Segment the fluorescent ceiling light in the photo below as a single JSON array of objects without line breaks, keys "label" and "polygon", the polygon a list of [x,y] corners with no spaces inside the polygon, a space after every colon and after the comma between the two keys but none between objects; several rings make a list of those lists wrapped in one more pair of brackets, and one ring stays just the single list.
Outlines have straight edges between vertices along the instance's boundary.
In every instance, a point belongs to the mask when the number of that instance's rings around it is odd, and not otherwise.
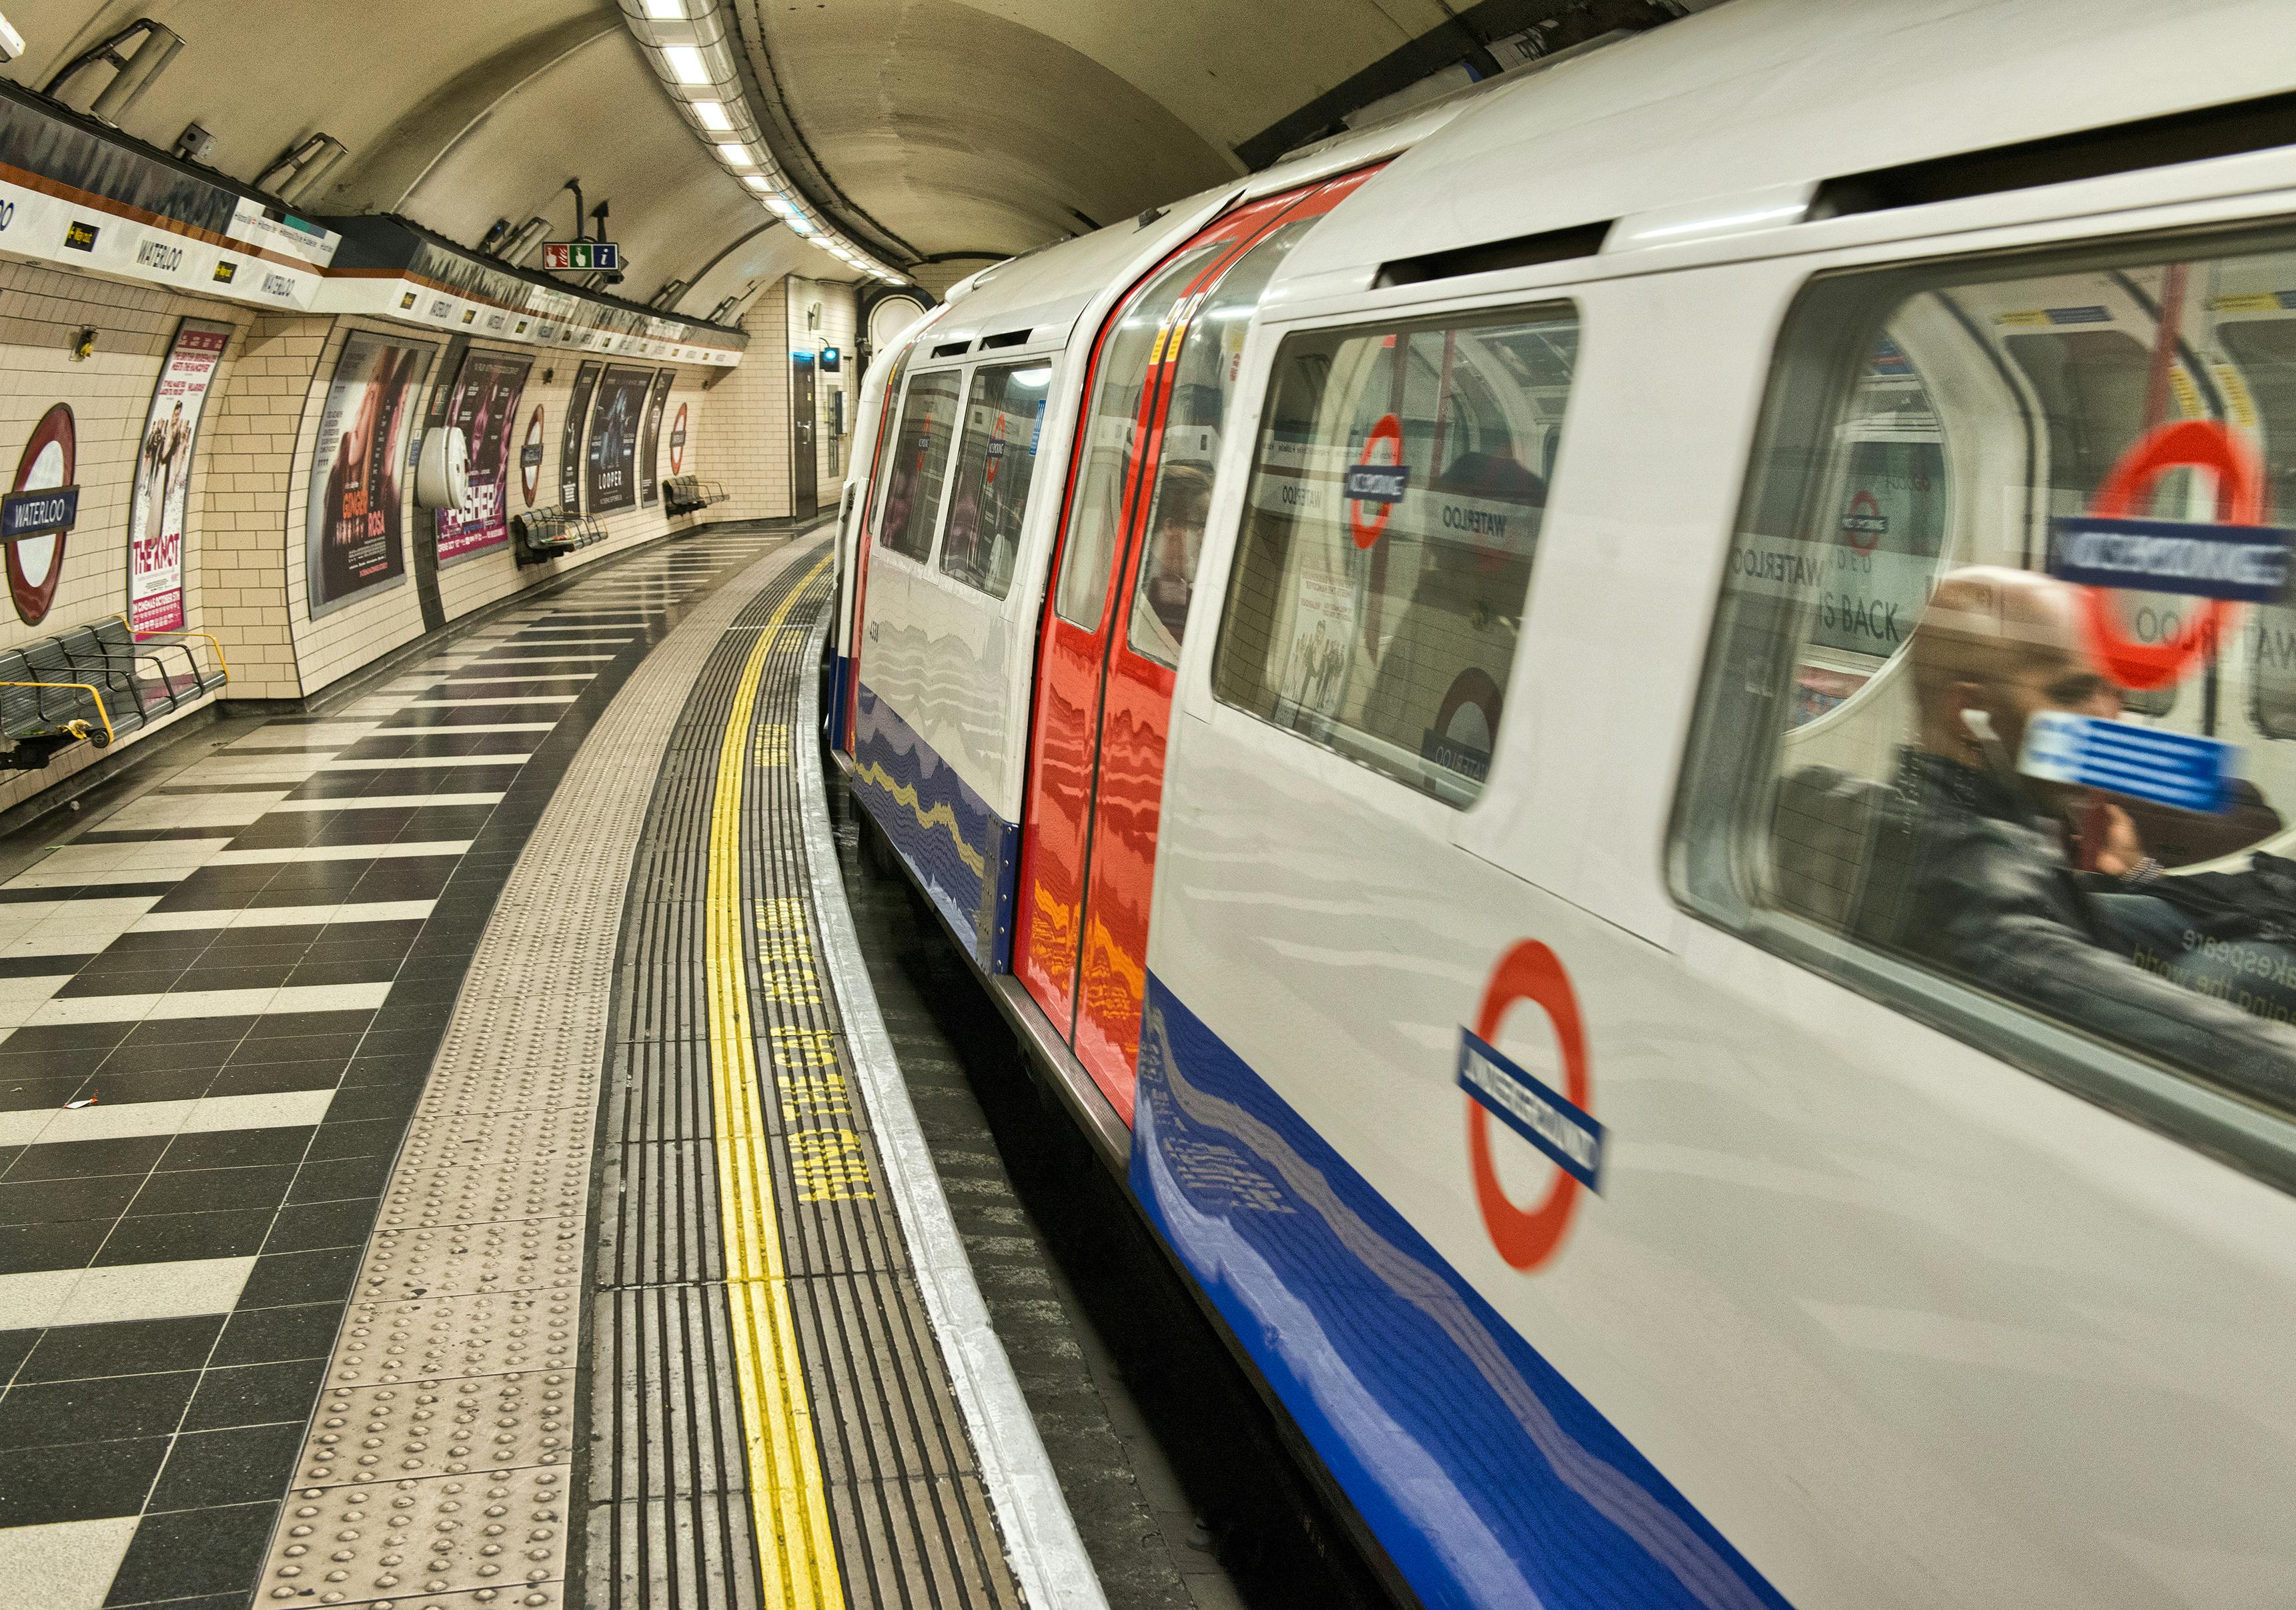
[{"label": "fluorescent ceiling light", "polygon": [[765,197],[765,204],[776,214],[785,218],[792,217],[797,210],[790,201],[779,194],[769,194]]},{"label": "fluorescent ceiling light", "polygon": [[756,167],[756,161],[743,144],[737,143],[721,143],[716,147],[722,159],[730,164],[741,167]]},{"label": "fluorescent ceiling light", "polygon": [[764,176],[752,174],[745,177],[742,181],[750,188],[763,193],[771,191],[771,183]]},{"label": "fluorescent ceiling light", "polygon": [[730,129],[732,126],[723,103],[713,99],[692,103],[693,109],[698,119],[705,128],[721,131]]},{"label": "fluorescent ceiling light", "polygon": [[698,48],[691,45],[669,45],[663,47],[663,55],[680,83],[690,86],[709,85],[711,81],[711,77]]},{"label": "fluorescent ceiling light", "polygon": [[803,235],[811,236],[817,234],[816,226],[803,216],[793,211],[784,216],[789,226],[794,231]]},{"label": "fluorescent ceiling light", "polygon": [[658,20],[685,20],[681,0],[646,0],[646,14],[649,18]]}]

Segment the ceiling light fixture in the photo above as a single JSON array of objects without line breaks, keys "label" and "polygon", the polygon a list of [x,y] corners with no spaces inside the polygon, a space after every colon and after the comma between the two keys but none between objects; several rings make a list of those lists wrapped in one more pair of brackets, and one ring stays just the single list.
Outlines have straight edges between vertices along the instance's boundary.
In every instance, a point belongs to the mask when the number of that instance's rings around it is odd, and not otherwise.
[{"label": "ceiling light fixture", "polygon": [[769,211],[788,223],[792,232],[859,273],[890,283],[903,283],[907,277],[888,268],[839,233],[815,221],[786,198],[800,192],[769,154],[761,152],[758,122],[745,101],[725,0],[620,0],[625,22],[688,118],[717,155]]}]

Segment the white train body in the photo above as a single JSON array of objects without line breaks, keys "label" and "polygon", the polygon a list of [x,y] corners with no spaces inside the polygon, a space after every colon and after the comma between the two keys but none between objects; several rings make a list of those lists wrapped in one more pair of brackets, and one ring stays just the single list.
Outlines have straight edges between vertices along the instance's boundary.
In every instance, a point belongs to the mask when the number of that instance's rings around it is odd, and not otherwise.
[{"label": "white train body", "polygon": [[[2182,424],[2296,489],[2296,37],[2283,5],[1739,0],[1240,185],[1009,265],[917,331],[897,384],[863,394],[861,489],[844,527],[856,791],[1003,994],[1129,1125],[1133,1189],[1419,1598],[1430,1605],[2274,1606],[2296,1598],[2296,1129],[2269,1090],[1874,941],[1870,861],[1834,908],[1773,807],[1810,778],[1885,786],[1920,722],[1907,638],[1937,579],[1971,563],[2047,568],[2067,517],[2112,516],[2106,486],[2159,431]],[[1142,764],[1112,724],[1128,645],[1105,616],[1078,911],[1036,839],[1061,622],[1052,613],[1093,467],[1095,352],[1115,374],[1119,320],[1188,244],[1267,197],[1300,195],[1346,174],[1346,193],[1297,224],[1231,340],[1210,498],[1149,804],[1105,775]],[[918,560],[879,540],[906,398],[928,376],[1026,364],[1046,368],[1029,487],[1001,598],[948,573],[945,505]],[[2296,799],[2281,604],[2243,605],[2236,649],[2186,661],[2130,721],[2234,747],[2265,801]],[[1128,532],[1107,592],[1146,600],[1166,449],[1128,441]],[[1138,895],[1146,924],[1131,1046],[1103,1027],[1127,971],[1115,897]],[[1116,809],[1144,821],[1153,865],[1095,879]],[[1157,329],[1176,374],[1217,281]],[[2125,620],[2193,614],[2202,600],[2131,595]],[[2226,523],[2195,475],[2185,520]],[[2130,661],[2174,639],[2136,624]]]}]

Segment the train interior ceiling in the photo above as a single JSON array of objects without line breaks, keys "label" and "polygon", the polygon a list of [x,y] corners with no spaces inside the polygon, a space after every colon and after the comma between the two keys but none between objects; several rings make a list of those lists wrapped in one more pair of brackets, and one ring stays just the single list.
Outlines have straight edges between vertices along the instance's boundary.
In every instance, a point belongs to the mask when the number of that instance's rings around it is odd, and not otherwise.
[{"label": "train interior ceiling", "polygon": [[2296,1601],[2296,40],[2280,0],[816,0],[0,1],[0,1610],[938,1606],[939,1610],[1780,1610],[1900,1605],[2262,1610]]}]

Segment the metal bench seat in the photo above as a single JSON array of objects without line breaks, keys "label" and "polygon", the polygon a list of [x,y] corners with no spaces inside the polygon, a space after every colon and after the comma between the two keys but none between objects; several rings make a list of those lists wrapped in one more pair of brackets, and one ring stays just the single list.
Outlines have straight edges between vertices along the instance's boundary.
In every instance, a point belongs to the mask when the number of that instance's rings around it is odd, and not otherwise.
[{"label": "metal bench seat", "polygon": [[[105,748],[120,737],[185,709],[226,684],[229,671],[217,639],[205,633],[132,633],[124,619],[115,618],[93,626],[78,628],[0,653],[0,738],[8,744],[0,762],[6,769],[27,770],[45,767],[58,751],[83,740]],[[205,641],[213,665],[203,665],[194,645]]]}]

